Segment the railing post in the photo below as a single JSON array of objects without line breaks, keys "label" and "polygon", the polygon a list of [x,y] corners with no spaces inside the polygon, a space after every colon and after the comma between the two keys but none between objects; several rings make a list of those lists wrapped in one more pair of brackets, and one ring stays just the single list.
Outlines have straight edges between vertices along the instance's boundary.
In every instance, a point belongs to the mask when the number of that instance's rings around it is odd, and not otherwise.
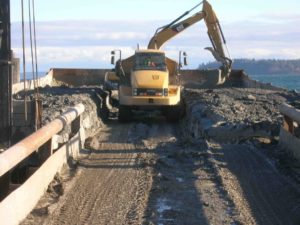
[{"label": "railing post", "polygon": [[79,115],[76,119],[71,122],[71,136],[73,136],[80,130],[81,122],[81,115]]},{"label": "railing post", "polygon": [[9,192],[10,178],[10,172],[7,172],[7,173],[0,177],[0,202],[7,196]]},{"label": "railing post", "polygon": [[39,162],[40,165],[44,163],[47,159],[48,158],[53,154],[52,143],[53,138],[52,140],[52,138],[48,140],[45,144],[41,146],[37,152],[38,156]]},{"label": "railing post", "polygon": [[284,114],[284,119],[283,128],[287,131],[288,131],[292,134],[294,134],[294,127],[293,120],[287,116],[285,115]]},{"label": "railing post", "polygon": [[0,141],[7,146],[11,145],[10,144],[11,134],[11,128],[12,98],[12,91],[11,60],[12,56],[11,47],[11,36],[10,13],[10,0],[1,0],[0,3],[0,130],[1,128],[0,137]]},{"label": "railing post", "polygon": [[43,145],[57,133],[61,131],[65,126],[69,124],[81,114],[84,110],[84,104],[79,104],[74,106],[51,122],[24,139],[0,154],[0,176],[4,175],[7,172],[15,167],[19,163],[26,158]]}]

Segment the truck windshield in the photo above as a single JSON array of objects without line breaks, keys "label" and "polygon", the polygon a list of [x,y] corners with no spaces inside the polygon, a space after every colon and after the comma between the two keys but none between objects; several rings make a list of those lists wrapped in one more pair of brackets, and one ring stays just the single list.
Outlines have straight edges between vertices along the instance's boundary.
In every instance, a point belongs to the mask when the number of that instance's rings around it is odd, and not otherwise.
[{"label": "truck windshield", "polygon": [[165,55],[161,53],[137,53],[135,59],[135,65],[134,70],[157,70],[166,71]]}]

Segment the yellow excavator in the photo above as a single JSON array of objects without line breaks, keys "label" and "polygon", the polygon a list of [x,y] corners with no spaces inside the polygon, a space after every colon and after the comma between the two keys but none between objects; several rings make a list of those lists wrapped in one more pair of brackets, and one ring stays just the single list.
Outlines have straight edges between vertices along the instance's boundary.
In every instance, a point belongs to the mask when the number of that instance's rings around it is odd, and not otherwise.
[{"label": "yellow excavator", "polygon": [[[221,69],[222,75],[225,78],[229,76],[231,69],[231,59],[225,53],[224,47],[226,43],[220,24],[214,11],[208,1],[205,0],[186,12],[171,23],[157,29],[150,41],[147,49],[141,50],[136,50],[134,55],[126,59],[122,60],[120,49],[112,52],[111,64],[116,64],[114,70],[106,74],[104,83],[106,90],[110,91],[114,89],[118,89],[119,107],[118,119],[122,122],[131,120],[132,114],[132,110],[137,110],[141,109],[146,110],[160,109],[168,121],[177,121],[182,117],[185,111],[184,103],[181,97],[182,88],[179,77],[180,68],[182,67],[181,56],[182,54],[184,64],[186,64],[186,53],[180,52],[179,63],[165,56],[165,52],[160,49],[166,42],[192,25],[204,19],[207,28],[208,36],[213,46],[205,49],[211,51],[216,60],[222,63]],[[184,20],[183,18],[202,4],[202,10]],[[115,63],[116,52],[119,51],[119,60]]]}]

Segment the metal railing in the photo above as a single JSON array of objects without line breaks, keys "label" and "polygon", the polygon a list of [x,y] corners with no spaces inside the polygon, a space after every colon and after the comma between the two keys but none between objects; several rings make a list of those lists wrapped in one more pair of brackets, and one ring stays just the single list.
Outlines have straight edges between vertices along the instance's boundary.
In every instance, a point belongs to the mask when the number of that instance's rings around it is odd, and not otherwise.
[{"label": "metal railing", "polygon": [[284,117],[284,120],[283,125],[280,130],[280,135],[279,142],[281,146],[285,149],[295,158],[300,161],[300,127],[299,128],[300,122],[300,110],[297,109],[287,104],[282,104],[279,109],[281,113]]},{"label": "metal railing", "polygon": [[281,105],[279,109],[280,113],[284,115],[284,120],[283,129],[284,129],[290,133],[294,135],[295,133],[295,122],[298,124],[300,124],[300,110],[299,110],[295,108],[290,105],[284,103],[284,104]]},{"label": "metal railing", "polygon": [[[33,210],[40,198],[44,195],[45,191],[53,179],[70,157],[78,157],[82,148],[85,138],[85,134],[84,129],[81,125],[81,115],[84,111],[84,106],[81,104],[71,108],[48,124],[43,127],[10,148],[0,154],[0,218],[1,224],[12,225],[17,225]],[[11,170],[18,166],[23,160],[29,158],[34,151],[38,151],[39,158],[41,157],[40,167],[27,177],[25,181],[16,188],[10,186],[10,176]],[[62,141],[57,139],[63,134],[58,133],[64,129],[67,131],[68,137]],[[65,126],[69,124],[71,126]]]},{"label": "metal railing", "polygon": [[83,104],[79,104],[72,108],[71,108],[51,122],[35,132],[21,141],[11,147],[5,151],[0,155],[0,177],[8,172],[29,156],[35,151],[42,146],[48,141],[56,134],[62,130],[65,126],[75,120],[78,116],[84,112],[84,108]]}]

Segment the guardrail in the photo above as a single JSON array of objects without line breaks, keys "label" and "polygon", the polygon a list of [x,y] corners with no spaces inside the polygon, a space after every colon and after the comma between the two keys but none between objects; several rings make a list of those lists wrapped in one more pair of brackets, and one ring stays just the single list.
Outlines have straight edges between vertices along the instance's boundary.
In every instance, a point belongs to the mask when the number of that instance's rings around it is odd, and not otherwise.
[{"label": "guardrail", "polygon": [[300,160],[300,141],[298,132],[300,128],[299,129],[300,121],[300,110],[297,109],[287,104],[282,104],[279,109],[279,110],[284,117],[284,122],[282,128],[281,126],[280,135],[280,144],[285,147],[288,151],[290,151],[295,158],[299,160]]},{"label": "guardrail", "polygon": [[[80,120],[80,116],[84,111],[84,106],[79,104],[72,108],[71,108],[54,120],[34,133],[0,154],[0,179],[11,171],[17,165],[41,147],[45,150],[46,154],[51,157],[45,160],[41,167],[18,188],[8,195],[0,204],[0,223],[8,225],[17,225],[30,213],[46,190],[48,186],[53,179],[55,175],[62,167],[64,163],[66,163],[69,156],[77,157],[85,139],[84,129],[81,127]],[[65,144],[53,153],[54,146],[58,146],[57,133],[63,130],[68,124],[71,124],[71,134]]]}]

